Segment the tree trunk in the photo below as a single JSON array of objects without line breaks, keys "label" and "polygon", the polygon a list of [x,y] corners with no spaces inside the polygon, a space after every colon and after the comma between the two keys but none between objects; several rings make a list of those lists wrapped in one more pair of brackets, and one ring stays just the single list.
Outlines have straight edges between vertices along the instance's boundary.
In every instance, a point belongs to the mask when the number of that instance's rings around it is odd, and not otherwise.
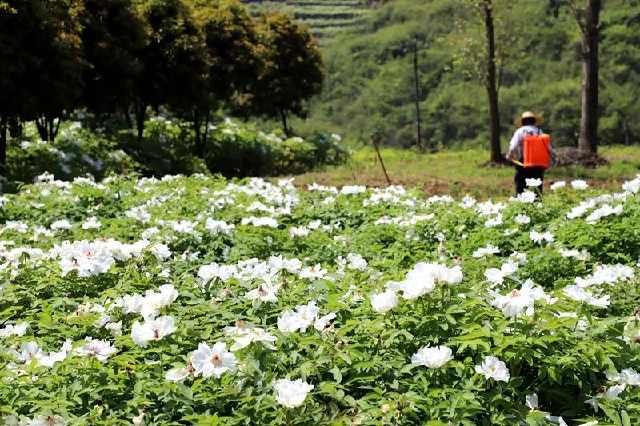
[{"label": "tree trunk", "polygon": [[420,149],[424,148],[422,144],[421,125],[420,97],[420,85],[419,74],[418,59],[418,55],[417,38],[414,41],[414,50],[413,67],[414,71],[415,91],[415,103],[416,113],[417,135],[417,144]]},{"label": "tree trunk", "polygon": [[7,119],[0,117],[0,175],[6,178],[7,177],[6,168],[6,161],[7,139],[7,134],[8,126]]},{"label": "tree trunk", "polygon": [[48,141],[53,142],[57,136],[62,119],[60,118],[56,119],[55,117],[49,117],[48,119],[47,117],[48,137]]},{"label": "tree trunk", "polygon": [[135,116],[137,131],[137,137],[140,142],[143,137],[145,117],[146,113],[146,106],[140,103],[136,103],[135,108]]},{"label": "tree trunk", "polygon": [[46,120],[45,120],[41,117],[35,119],[35,121],[39,136],[41,140],[46,141],[48,138],[48,134],[46,124]]},{"label": "tree trunk", "polygon": [[599,100],[599,76],[598,78],[599,68],[598,48],[599,42],[599,19],[602,6],[601,0],[587,0],[584,25],[582,29],[582,75],[581,98],[581,115],[580,134],[578,144],[578,148],[582,151],[588,152],[593,154],[597,153],[598,140]]},{"label": "tree trunk", "polygon": [[289,137],[290,135],[290,131],[287,124],[287,120],[286,111],[285,113],[284,109],[280,109],[280,114],[284,132],[286,137]]},{"label": "tree trunk", "polygon": [[130,112],[129,110],[129,106],[127,105],[122,110],[125,121],[129,129],[133,129],[133,121],[131,118]]},{"label": "tree trunk", "polygon": [[203,142],[205,146],[206,147],[208,140],[208,134],[210,119],[210,113],[209,109],[207,109],[205,114],[204,133],[203,138]]},{"label": "tree trunk", "polygon": [[496,76],[495,45],[495,35],[493,14],[492,7],[492,0],[485,0],[483,3],[484,10],[487,50],[486,87],[489,101],[490,121],[490,161],[496,163],[502,162],[502,156],[500,142],[500,122]]},{"label": "tree trunk", "polygon": [[202,137],[202,125],[201,114],[198,108],[194,108],[193,115],[194,136],[195,148],[195,152],[197,157],[202,158],[204,153]]}]

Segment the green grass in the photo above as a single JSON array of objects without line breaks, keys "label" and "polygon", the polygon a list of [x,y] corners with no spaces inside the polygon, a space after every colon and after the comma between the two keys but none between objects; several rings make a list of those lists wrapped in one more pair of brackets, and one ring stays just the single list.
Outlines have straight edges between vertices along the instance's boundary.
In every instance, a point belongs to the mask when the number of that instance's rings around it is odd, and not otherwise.
[{"label": "green grass", "polygon": [[[514,169],[510,167],[487,167],[488,152],[481,149],[450,150],[432,154],[392,148],[384,148],[380,152],[393,184],[400,184],[410,188],[423,188],[426,193],[441,194],[447,193],[458,196],[468,194],[480,197],[504,197],[512,194]],[[581,167],[570,167],[554,168],[547,172],[545,185],[558,180],[585,179],[593,186],[601,187],[611,190],[619,189],[622,181],[635,177],[640,169],[640,146],[608,146],[600,148],[600,154],[609,161],[608,165],[593,169]],[[333,185],[363,184],[371,186],[385,186],[386,181],[374,150],[370,148],[361,148],[353,152],[348,163],[300,175],[296,179],[297,185],[304,185],[316,182],[320,184]]]}]

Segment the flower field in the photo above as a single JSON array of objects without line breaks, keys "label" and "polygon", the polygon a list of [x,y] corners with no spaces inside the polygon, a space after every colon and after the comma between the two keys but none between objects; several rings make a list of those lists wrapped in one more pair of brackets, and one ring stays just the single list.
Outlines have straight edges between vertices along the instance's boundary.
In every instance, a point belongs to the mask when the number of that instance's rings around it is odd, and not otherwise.
[{"label": "flower field", "polygon": [[532,180],[531,189],[516,199],[497,201],[425,195],[398,187],[381,188],[312,186],[297,190],[290,179],[270,183],[260,179],[230,181],[198,175],[157,179],[110,178],[98,183],[83,177],[66,183],[44,174],[37,183],[1,199],[0,258],[0,422],[10,425],[243,425],[266,424],[301,425],[526,425],[640,425],[640,197],[640,176],[610,194],[591,189],[585,181],[555,183],[541,199]]}]

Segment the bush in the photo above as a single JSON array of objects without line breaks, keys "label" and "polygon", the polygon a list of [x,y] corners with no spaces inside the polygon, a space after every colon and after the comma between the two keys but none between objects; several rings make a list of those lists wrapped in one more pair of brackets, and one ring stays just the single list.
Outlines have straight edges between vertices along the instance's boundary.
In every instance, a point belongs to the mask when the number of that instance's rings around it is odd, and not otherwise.
[{"label": "bush", "polygon": [[25,140],[20,141],[14,140],[10,141],[7,153],[8,176],[10,180],[22,182],[32,182],[35,177],[45,172],[49,172],[59,179],[68,180],[88,174],[100,179],[111,173],[127,174],[136,170],[139,166],[131,157],[117,147],[115,143],[84,128],[78,123],[73,123],[61,129],[59,135],[53,143],[43,141]]},{"label": "bush", "polygon": [[273,133],[267,134],[248,125],[241,125],[227,118],[209,134],[205,157],[206,164],[211,172],[218,173],[228,177],[267,176],[301,173],[323,164],[336,164],[342,162],[346,157],[346,152],[338,144],[340,136],[322,133],[316,134],[306,140],[300,137],[295,137],[284,139]]},{"label": "bush", "polygon": [[175,120],[168,119],[162,116],[156,116],[146,121],[142,140],[138,139],[132,131],[123,131],[119,135],[123,149],[139,162],[141,174],[148,176],[159,176],[181,174],[189,175],[196,173],[207,173],[207,168],[202,160],[193,155],[194,136],[189,124]]}]

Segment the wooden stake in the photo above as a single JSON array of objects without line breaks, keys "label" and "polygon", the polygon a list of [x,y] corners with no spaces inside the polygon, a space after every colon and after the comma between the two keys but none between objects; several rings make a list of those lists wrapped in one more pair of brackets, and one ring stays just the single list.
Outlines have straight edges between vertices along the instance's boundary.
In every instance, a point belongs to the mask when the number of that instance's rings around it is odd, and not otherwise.
[{"label": "wooden stake", "polygon": [[381,155],[380,153],[379,146],[379,136],[375,134],[372,138],[373,145],[377,155],[377,157],[379,161],[384,174],[388,185],[391,187],[392,183],[388,174]]}]

